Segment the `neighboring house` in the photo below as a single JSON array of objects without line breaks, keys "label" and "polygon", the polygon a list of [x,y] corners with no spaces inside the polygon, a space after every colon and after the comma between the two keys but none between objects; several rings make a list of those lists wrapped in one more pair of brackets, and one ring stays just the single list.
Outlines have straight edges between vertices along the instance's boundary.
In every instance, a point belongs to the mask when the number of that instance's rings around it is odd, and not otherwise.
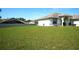
[{"label": "neighboring house", "polygon": [[31,25],[35,25],[36,24],[36,20],[29,20],[25,21],[27,23],[25,24]]},{"label": "neighboring house", "polygon": [[32,24],[32,25],[36,23],[34,22],[36,21],[32,20],[28,23],[31,24]]},{"label": "neighboring house", "polygon": [[0,19],[0,23],[4,22],[6,19]]},{"label": "neighboring house", "polygon": [[1,24],[25,24],[27,23],[21,20],[14,20],[16,19],[10,20],[11,19],[3,21],[0,23]]},{"label": "neighboring house", "polygon": [[36,25],[41,26],[73,26],[71,25],[79,26],[79,15],[69,15],[65,14],[55,13],[53,14],[51,14],[47,16],[43,17],[39,19],[38,20],[38,24]]}]

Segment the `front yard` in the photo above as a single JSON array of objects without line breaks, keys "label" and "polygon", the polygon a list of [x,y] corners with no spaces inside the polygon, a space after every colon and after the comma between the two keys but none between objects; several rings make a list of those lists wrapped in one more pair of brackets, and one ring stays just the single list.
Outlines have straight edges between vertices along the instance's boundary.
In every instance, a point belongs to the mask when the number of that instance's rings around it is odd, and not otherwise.
[{"label": "front yard", "polygon": [[73,49],[78,50],[79,48],[79,27],[47,27],[33,26],[21,26],[17,27],[19,26],[16,26],[12,27],[8,27],[4,28],[6,27],[0,28],[0,49],[6,50],[10,49],[8,50],[12,50],[16,49],[15,50],[17,49],[18,51],[18,49],[22,50],[20,49],[25,50],[75,50]]}]

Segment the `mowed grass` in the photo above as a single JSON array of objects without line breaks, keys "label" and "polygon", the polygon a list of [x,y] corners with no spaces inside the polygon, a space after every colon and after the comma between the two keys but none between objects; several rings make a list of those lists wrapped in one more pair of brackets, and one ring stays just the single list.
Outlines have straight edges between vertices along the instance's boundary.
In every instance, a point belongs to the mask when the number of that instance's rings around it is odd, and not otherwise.
[{"label": "mowed grass", "polygon": [[0,28],[0,49],[6,50],[4,49],[9,50],[16,50],[20,49],[25,50],[78,50],[79,48],[79,27],[47,27],[33,26],[18,26],[20,27],[16,26],[14,27],[12,27]]}]

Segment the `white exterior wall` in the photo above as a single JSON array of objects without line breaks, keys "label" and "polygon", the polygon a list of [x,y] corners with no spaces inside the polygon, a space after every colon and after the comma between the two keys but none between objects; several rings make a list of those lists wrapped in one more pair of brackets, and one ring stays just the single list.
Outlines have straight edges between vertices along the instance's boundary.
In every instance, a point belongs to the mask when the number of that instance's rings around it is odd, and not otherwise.
[{"label": "white exterior wall", "polygon": [[38,26],[53,26],[52,22],[49,20],[42,20],[38,21]]},{"label": "white exterior wall", "polygon": [[29,24],[35,24],[35,22],[29,22]]},{"label": "white exterior wall", "polygon": [[74,24],[76,24],[76,26],[79,26],[79,21],[74,21]]}]

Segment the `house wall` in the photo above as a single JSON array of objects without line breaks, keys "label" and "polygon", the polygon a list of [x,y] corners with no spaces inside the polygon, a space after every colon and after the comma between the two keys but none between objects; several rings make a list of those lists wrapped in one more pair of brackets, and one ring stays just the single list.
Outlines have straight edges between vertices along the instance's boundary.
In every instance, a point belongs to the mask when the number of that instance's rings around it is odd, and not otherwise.
[{"label": "house wall", "polygon": [[42,20],[38,21],[38,26],[61,26],[61,20],[59,19],[57,19],[57,24],[53,24],[53,19],[48,19],[46,20]]},{"label": "house wall", "polygon": [[38,21],[38,26],[53,26],[53,25],[50,19],[48,20],[42,20]]},{"label": "house wall", "polygon": [[77,26],[79,26],[79,20],[75,21],[73,23]]},{"label": "house wall", "polygon": [[29,24],[35,24],[35,22],[29,22]]}]

